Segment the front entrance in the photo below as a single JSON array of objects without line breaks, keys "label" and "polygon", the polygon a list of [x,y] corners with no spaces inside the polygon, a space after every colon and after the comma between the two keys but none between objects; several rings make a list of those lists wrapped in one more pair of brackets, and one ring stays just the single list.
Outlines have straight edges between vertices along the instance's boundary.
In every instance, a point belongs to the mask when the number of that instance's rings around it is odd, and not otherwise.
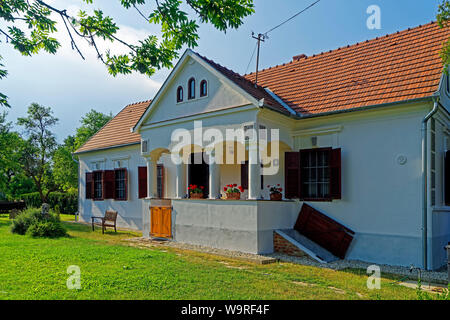
[{"label": "front entrance", "polygon": [[208,199],[209,191],[209,165],[205,161],[204,157],[204,153],[196,153],[191,155],[190,162],[188,168],[188,179],[189,185],[195,185],[204,187],[203,197]]}]

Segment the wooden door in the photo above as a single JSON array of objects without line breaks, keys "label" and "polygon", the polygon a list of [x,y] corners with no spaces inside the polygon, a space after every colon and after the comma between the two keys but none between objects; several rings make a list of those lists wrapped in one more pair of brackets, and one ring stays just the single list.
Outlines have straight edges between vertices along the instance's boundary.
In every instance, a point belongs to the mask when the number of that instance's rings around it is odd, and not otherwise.
[{"label": "wooden door", "polygon": [[150,207],[151,215],[151,224],[150,235],[154,237],[171,238],[172,236],[171,229],[172,231],[171,216],[171,207]]},{"label": "wooden door", "polygon": [[329,251],[339,258],[344,259],[348,248],[352,240],[353,240],[354,232],[308,205],[304,203],[294,228],[296,230],[308,238]]}]

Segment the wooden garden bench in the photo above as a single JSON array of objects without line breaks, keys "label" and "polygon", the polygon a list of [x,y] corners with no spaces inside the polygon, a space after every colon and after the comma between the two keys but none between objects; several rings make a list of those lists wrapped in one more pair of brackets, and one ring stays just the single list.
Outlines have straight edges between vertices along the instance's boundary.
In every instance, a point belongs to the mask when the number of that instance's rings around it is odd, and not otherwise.
[{"label": "wooden garden bench", "polygon": [[[106,227],[114,227],[115,232],[117,232],[116,227],[116,222],[118,213],[117,211],[107,210],[104,217],[95,216],[91,217],[92,225],[92,229],[94,232],[94,225],[98,225],[102,227],[102,233],[104,234]],[[100,219],[102,223],[95,222],[95,219]]]}]

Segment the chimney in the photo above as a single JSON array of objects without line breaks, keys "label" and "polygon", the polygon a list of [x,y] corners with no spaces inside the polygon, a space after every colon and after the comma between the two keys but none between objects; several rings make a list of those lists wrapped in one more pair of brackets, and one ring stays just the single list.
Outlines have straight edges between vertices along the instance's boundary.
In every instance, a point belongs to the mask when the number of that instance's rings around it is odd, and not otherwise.
[{"label": "chimney", "polygon": [[301,59],[308,57],[304,54],[302,54],[294,56],[292,60],[293,62],[298,61]]}]

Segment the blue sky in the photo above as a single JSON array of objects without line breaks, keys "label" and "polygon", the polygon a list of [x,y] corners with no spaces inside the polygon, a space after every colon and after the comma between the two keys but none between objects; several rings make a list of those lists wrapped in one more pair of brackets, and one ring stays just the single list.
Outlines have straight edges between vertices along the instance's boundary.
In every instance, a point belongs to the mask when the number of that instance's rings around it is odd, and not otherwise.
[{"label": "blue sky", "polygon": [[[155,94],[168,74],[170,70],[160,70],[150,79],[142,75],[119,76],[115,78],[109,75],[106,69],[96,58],[94,53],[87,45],[81,44],[86,57],[85,62],[70,48],[70,44],[61,27],[58,37],[63,45],[56,56],[44,53],[31,57],[23,57],[2,40],[0,44],[0,53],[9,72],[9,77],[0,82],[1,91],[9,96],[12,108],[8,110],[10,122],[24,115],[29,104],[35,102],[52,107],[60,122],[54,130],[58,136],[58,141],[62,141],[66,135],[73,134],[82,116],[91,109],[115,114],[127,104],[152,98]],[[269,34],[269,39],[261,46],[260,67],[264,68],[290,61],[294,55],[305,53],[310,55],[430,22],[435,19],[439,0],[321,0],[316,6]],[[286,19],[313,2],[313,0],[255,0],[255,14],[245,19],[244,25],[238,30],[232,30],[224,34],[207,25],[201,25],[199,46],[194,50],[241,74],[245,72],[255,45],[250,32],[264,32]],[[148,34],[159,34],[158,26],[150,25],[133,10],[126,10],[121,7],[118,0],[95,0],[93,5],[86,5],[80,0],[53,0],[48,2],[59,8],[68,8],[69,13],[75,14],[80,8],[89,10],[100,8],[107,14],[113,16],[121,28],[121,36],[130,41],[136,41]],[[365,12],[370,5],[378,5],[381,10],[381,29],[369,30],[365,24],[369,15]],[[150,12],[154,4],[152,0],[141,9],[145,12]],[[113,43],[113,50],[120,52],[123,48]],[[248,72],[255,71],[255,60],[253,60]]]}]

